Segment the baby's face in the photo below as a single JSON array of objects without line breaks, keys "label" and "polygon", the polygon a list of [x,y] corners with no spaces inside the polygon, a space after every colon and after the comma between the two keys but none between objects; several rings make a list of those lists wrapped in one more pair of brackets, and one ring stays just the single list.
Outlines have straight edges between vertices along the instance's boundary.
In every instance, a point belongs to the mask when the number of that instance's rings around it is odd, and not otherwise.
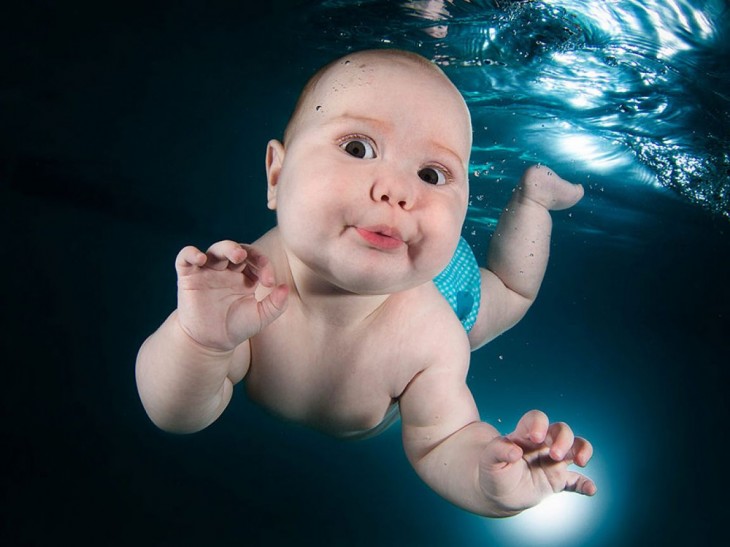
[{"label": "baby's face", "polygon": [[360,53],[343,59],[318,82],[289,138],[279,169],[269,168],[270,207],[277,209],[279,229],[287,249],[306,266],[340,289],[365,294],[385,294],[416,286],[432,279],[450,260],[460,235],[468,200],[468,164],[471,145],[471,127],[468,110],[456,88],[442,75],[413,61]]}]

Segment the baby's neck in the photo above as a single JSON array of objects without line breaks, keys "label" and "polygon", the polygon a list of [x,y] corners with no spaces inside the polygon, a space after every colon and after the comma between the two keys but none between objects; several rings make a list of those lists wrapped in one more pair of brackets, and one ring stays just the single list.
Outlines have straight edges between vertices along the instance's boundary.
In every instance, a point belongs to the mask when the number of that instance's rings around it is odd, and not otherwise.
[{"label": "baby's neck", "polygon": [[343,328],[356,328],[370,321],[384,305],[390,295],[364,295],[347,291],[323,279],[313,272],[306,266],[294,258],[290,258],[291,283],[294,297],[298,300],[302,311],[310,321],[314,321],[328,327]]}]

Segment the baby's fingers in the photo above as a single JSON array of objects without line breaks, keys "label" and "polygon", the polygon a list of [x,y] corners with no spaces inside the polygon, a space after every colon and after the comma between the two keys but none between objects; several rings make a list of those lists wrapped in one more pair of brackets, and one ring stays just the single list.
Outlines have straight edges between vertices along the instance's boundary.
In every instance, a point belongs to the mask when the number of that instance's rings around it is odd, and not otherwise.
[{"label": "baby's fingers", "polygon": [[285,285],[279,285],[268,295],[264,299],[257,303],[262,329],[279,317],[285,311],[288,298],[289,288]]},{"label": "baby's fingers", "polygon": [[242,245],[247,254],[246,263],[246,267],[243,271],[244,275],[253,283],[259,282],[266,287],[273,287],[275,283],[275,278],[273,268],[267,257],[262,254],[254,247],[246,245]]},{"label": "baby's fingers", "polygon": [[556,461],[562,461],[568,454],[574,445],[574,435],[572,430],[568,425],[563,422],[557,422],[550,425],[546,439],[546,443],[550,448],[550,457]]},{"label": "baby's fingers", "polygon": [[526,413],[519,421],[514,432],[507,436],[509,439],[523,446],[534,445],[540,444],[544,442],[548,432],[549,422],[547,415],[539,410],[533,410]]},{"label": "baby's fingers", "polygon": [[593,454],[593,448],[590,442],[581,437],[576,437],[572,447],[566,456],[566,460],[573,462],[582,467],[587,465]]},{"label": "baby's fingers", "polygon": [[209,268],[220,271],[227,269],[231,269],[238,270],[242,269],[247,256],[247,251],[239,244],[233,241],[225,240],[214,244],[206,251],[207,260],[205,265]]},{"label": "baby's fingers", "polygon": [[577,493],[585,495],[592,496],[597,493],[597,488],[594,482],[589,478],[579,473],[573,472],[568,472],[564,489],[564,491]]},{"label": "baby's fingers", "polygon": [[522,457],[523,451],[520,447],[511,441],[506,437],[496,437],[488,444],[482,456],[481,463],[488,470],[491,468],[501,468],[514,463]]},{"label": "baby's fingers", "polygon": [[207,255],[193,246],[187,246],[178,253],[175,264],[178,274],[183,274],[193,268],[203,267],[207,260]]}]

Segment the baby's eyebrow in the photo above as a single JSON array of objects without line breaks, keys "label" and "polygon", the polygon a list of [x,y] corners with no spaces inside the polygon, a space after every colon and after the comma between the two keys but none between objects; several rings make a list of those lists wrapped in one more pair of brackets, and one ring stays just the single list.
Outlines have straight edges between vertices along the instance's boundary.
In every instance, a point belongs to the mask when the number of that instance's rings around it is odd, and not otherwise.
[{"label": "baby's eyebrow", "polygon": [[443,145],[434,142],[433,145],[434,147],[447,155],[451,156],[453,160],[461,166],[463,166],[465,162],[463,158],[452,149]]},{"label": "baby's eyebrow", "polygon": [[336,124],[346,122],[358,122],[388,130],[393,127],[393,123],[386,120],[360,115],[348,114],[346,112],[331,119],[327,124]]}]

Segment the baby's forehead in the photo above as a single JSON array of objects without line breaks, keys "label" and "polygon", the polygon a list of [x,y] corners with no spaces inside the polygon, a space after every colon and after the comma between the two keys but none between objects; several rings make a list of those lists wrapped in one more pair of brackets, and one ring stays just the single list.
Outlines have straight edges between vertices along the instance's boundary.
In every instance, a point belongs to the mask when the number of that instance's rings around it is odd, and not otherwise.
[{"label": "baby's forehead", "polygon": [[[444,118],[464,121],[458,124],[467,134],[467,148],[471,147],[471,121],[468,109],[460,92],[438,66],[420,55],[400,50],[370,50],[352,53],[332,62],[313,76],[304,88],[285,132],[285,143],[290,141],[299,129],[312,123],[319,125],[331,117],[353,109],[370,111],[372,105],[383,114],[389,106],[400,109],[396,112],[390,112],[387,116],[397,116],[416,104],[433,119]],[[438,103],[437,107],[433,105],[433,101]]]},{"label": "baby's forehead", "polygon": [[322,83],[333,83],[339,80],[343,86],[345,82],[366,84],[380,78],[388,78],[389,69],[395,69],[402,73],[412,73],[437,82],[450,82],[440,69],[424,58],[415,55],[411,56],[403,52],[396,54],[387,52],[360,52],[346,56],[328,66],[321,78]]}]

